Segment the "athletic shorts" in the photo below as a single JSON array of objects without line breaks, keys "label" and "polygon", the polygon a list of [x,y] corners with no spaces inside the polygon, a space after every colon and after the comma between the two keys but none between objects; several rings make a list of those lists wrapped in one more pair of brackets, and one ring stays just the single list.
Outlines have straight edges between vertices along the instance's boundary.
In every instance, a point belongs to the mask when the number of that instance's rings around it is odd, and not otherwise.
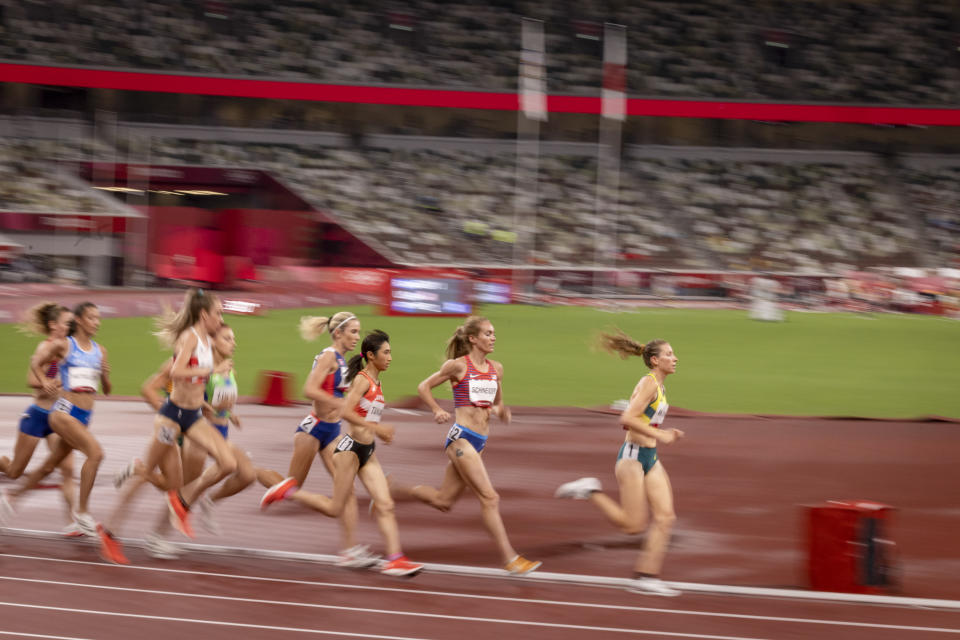
[{"label": "athletic shorts", "polygon": [[41,408],[34,404],[28,407],[22,415],[19,425],[19,430],[24,434],[38,438],[44,438],[54,432],[49,426],[49,410]]},{"label": "athletic shorts", "polygon": [[92,410],[83,410],[64,398],[58,398],[52,409],[54,411],[65,413],[74,418],[84,426],[88,428],[92,414]]},{"label": "athletic shorts", "polygon": [[658,461],[657,452],[657,447],[642,447],[634,443],[626,442],[620,448],[617,458],[618,461],[622,459],[630,459],[640,461],[644,474],[648,474]]},{"label": "athletic shorts", "polygon": [[320,421],[314,414],[310,414],[301,421],[297,428],[297,432],[301,432],[306,433],[317,439],[320,443],[320,448],[324,449],[340,435],[341,429],[341,424],[339,421],[335,422],[326,422]]},{"label": "athletic shorts", "polygon": [[185,409],[174,404],[168,397],[157,413],[160,415],[177,423],[182,433],[184,433],[191,427],[204,417],[200,408],[192,409]]},{"label": "athletic shorts", "polygon": [[444,446],[444,450],[453,442],[461,439],[465,440],[471,444],[475,450],[479,453],[484,449],[487,441],[487,436],[476,433],[468,428],[458,424],[454,424],[448,432]]},{"label": "athletic shorts", "polygon": [[375,448],[375,441],[368,444],[363,444],[356,442],[353,438],[348,435],[344,435],[337,444],[335,453],[347,452],[351,451],[357,455],[359,461],[359,465],[358,469],[363,467],[367,463],[374,452]]}]

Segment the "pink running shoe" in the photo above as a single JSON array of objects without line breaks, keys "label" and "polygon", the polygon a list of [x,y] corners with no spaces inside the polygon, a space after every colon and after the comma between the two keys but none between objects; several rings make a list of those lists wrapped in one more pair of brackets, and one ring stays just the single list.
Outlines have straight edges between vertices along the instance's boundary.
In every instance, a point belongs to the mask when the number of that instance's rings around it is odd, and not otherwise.
[{"label": "pink running shoe", "polygon": [[261,509],[265,509],[272,504],[284,500],[298,490],[298,485],[294,477],[288,477],[268,489],[263,496],[260,502]]}]

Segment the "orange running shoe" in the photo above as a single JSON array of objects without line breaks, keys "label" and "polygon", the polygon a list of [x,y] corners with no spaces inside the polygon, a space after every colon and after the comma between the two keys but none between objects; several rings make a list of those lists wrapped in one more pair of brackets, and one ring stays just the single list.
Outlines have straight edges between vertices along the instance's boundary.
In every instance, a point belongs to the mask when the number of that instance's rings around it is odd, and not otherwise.
[{"label": "orange running shoe", "polygon": [[192,539],[196,537],[189,521],[189,512],[188,508],[184,506],[176,490],[172,490],[166,493],[166,499],[169,512],[169,519],[172,526],[184,535]]},{"label": "orange running shoe", "polygon": [[381,573],[392,576],[403,577],[413,577],[423,570],[423,565],[419,563],[414,563],[410,561],[405,556],[401,556],[385,563],[381,569]]},{"label": "orange running shoe", "polygon": [[528,574],[534,571],[540,567],[542,563],[539,561],[532,561],[528,560],[522,556],[518,555],[504,567],[509,573],[516,576],[520,576]]},{"label": "orange running shoe", "polygon": [[97,525],[97,533],[100,540],[100,554],[101,558],[108,562],[115,564],[129,564],[129,560],[126,557],[123,552],[122,546],[116,538],[101,525]]},{"label": "orange running shoe", "polygon": [[296,479],[292,477],[288,477],[268,489],[263,496],[260,502],[261,509],[266,509],[269,505],[283,500],[293,494],[299,488]]}]

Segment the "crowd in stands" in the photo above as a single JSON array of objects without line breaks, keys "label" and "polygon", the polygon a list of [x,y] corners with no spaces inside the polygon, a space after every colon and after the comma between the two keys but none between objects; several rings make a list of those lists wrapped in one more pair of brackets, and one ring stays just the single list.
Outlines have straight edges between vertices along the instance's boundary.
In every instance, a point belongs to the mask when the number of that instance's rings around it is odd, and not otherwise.
[{"label": "crowd in stands", "polygon": [[639,0],[603,3],[542,3],[519,0],[413,2],[285,0],[269,3],[256,0],[96,0],[0,0],[0,60],[91,67],[176,71],[323,82],[376,83],[506,90],[516,89],[522,15],[544,20],[546,36],[547,88],[552,93],[598,94],[602,75],[603,21],[626,25],[628,37],[627,91],[634,95],[870,103],[954,104],[960,96],[960,78],[957,71],[956,4],[945,0],[922,2],[911,0],[772,0],[756,4],[719,0]]},{"label": "crowd in stands", "polygon": [[414,263],[513,262],[516,257],[514,242],[524,242],[524,231],[536,229],[527,258],[533,264],[594,264],[597,233],[615,240],[619,264],[643,267],[818,271],[876,265],[913,265],[921,261],[916,252],[933,241],[932,261],[947,264],[956,253],[957,221],[953,197],[957,188],[950,174],[919,174],[931,182],[924,197],[943,206],[944,215],[922,218],[900,189],[898,172],[880,161],[851,164],[809,160],[681,159],[626,158],[621,166],[617,205],[597,207],[597,163],[591,156],[545,155],[540,159],[534,218],[518,214],[514,197],[516,157],[475,150],[442,151],[427,149],[339,149],[172,139],[156,143],[153,161],[264,168],[273,172],[317,208],[331,213],[352,231],[377,240],[401,261]]},{"label": "crowd in stands", "polygon": [[[855,162],[806,157],[758,158],[726,152],[721,156],[623,157],[617,182],[618,199],[598,200],[596,156],[542,154],[536,176],[524,198],[516,199],[517,161],[515,153],[468,147],[462,149],[327,147],[155,138],[149,155],[153,164],[192,165],[262,169],[396,261],[411,264],[511,264],[521,261],[534,265],[617,265],[640,268],[797,271],[812,273],[886,265],[953,266],[960,249],[960,217],[955,206],[960,194],[960,163],[929,166],[887,163],[866,155]],[[0,143],[0,210],[108,213],[123,205],[71,175],[72,162],[117,152],[102,143],[11,138]],[[596,237],[604,238],[610,253],[597,253]]]},{"label": "crowd in stands", "polygon": [[33,212],[110,213],[120,210],[119,204],[113,199],[90,188],[89,184],[74,178],[72,172],[59,165],[60,161],[83,159],[90,147],[65,141],[24,140],[20,139],[0,139],[0,211]]}]

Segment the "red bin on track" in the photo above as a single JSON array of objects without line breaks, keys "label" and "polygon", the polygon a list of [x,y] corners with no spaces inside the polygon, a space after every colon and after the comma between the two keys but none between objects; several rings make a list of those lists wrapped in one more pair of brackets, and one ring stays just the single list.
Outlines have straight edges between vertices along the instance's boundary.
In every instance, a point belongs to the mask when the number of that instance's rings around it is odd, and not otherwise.
[{"label": "red bin on track", "polygon": [[287,406],[291,404],[288,393],[288,385],[292,377],[289,373],[278,371],[261,371],[260,404],[271,406]]},{"label": "red bin on track", "polygon": [[807,507],[807,525],[808,575],[810,587],[815,590],[856,593],[883,593],[895,586],[895,543],[886,536],[893,507],[872,501],[858,500],[831,501]]}]

